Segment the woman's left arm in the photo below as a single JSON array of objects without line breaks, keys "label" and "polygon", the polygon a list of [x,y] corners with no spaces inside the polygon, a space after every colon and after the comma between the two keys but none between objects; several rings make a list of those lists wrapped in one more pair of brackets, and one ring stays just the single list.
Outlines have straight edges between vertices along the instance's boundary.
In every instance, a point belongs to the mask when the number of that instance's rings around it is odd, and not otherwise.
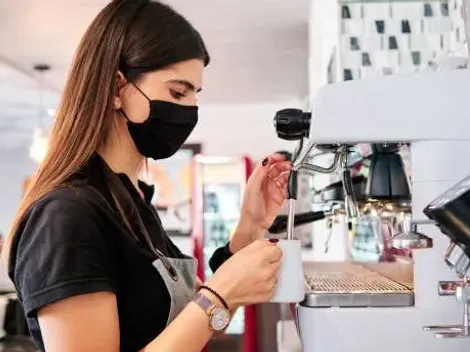
[{"label": "woman's left arm", "polygon": [[263,237],[279,213],[281,207],[286,199],[287,193],[287,182],[291,167],[291,162],[287,160],[284,155],[278,154],[272,154],[263,160],[255,169],[249,179],[245,190],[244,199],[241,211],[241,216],[236,230],[231,239],[229,248],[232,253],[236,252],[252,242]]},{"label": "woman's left arm", "polygon": [[255,169],[251,175],[246,186],[240,219],[236,229],[229,242],[226,246],[217,249],[209,262],[211,269],[215,272],[230,256],[254,241],[263,238],[266,231],[272,224],[287,196],[287,182],[291,166],[291,162],[286,160],[284,155],[279,154],[272,154],[263,160]]}]

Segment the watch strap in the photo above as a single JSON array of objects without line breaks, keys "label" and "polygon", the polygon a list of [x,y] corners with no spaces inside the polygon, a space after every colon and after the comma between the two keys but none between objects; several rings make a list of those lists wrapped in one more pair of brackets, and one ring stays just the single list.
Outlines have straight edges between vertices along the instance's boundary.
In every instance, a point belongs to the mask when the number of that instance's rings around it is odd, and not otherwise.
[{"label": "watch strap", "polygon": [[220,295],[213,289],[210,287],[205,285],[201,285],[199,289],[200,291],[202,290],[206,290],[216,296],[225,309],[229,310],[229,307],[227,303],[224,298]]},{"label": "watch strap", "polygon": [[209,312],[210,308],[214,306],[214,303],[208,298],[204,295],[202,293],[198,292],[196,296],[195,303],[201,308],[208,314],[209,314]]}]

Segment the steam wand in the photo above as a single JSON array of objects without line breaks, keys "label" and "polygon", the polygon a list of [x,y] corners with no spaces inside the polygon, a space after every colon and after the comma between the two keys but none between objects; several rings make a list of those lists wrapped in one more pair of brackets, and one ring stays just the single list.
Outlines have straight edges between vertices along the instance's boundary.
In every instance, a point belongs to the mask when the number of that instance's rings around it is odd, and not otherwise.
[{"label": "steam wand", "polygon": [[289,175],[287,187],[288,199],[289,204],[288,205],[287,229],[287,240],[294,240],[295,213],[295,209],[297,197],[298,189],[298,170],[292,170]]}]

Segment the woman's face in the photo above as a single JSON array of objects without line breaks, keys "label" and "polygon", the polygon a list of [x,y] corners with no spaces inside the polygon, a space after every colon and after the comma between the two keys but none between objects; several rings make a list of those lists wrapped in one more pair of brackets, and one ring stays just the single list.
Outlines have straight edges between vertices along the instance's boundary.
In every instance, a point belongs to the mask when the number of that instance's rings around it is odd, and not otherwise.
[{"label": "woman's face", "polygon": [[[202,87],[204,64],[202,60],[197,59],[193,59],[174,64],[164,69],[144,74],[136,84],[149,99],[165,101],[183,105],[197,105],[197,95]],[[124,77],[120,75],[117,82],[119,90],[115,103],[115,108],[124,110],[129,119],[138,123],[145,121],[149,115],[149,102],[133,85],[126,81]]]}]

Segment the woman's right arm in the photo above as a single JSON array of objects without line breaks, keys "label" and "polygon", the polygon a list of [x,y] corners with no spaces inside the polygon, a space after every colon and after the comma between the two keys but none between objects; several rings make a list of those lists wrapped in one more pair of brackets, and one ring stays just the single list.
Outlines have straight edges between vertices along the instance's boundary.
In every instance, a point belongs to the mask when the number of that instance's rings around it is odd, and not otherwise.
[{"label": "woman's right arm", "polygon": [[[107,292],[99,292],[69,298],[42,308],[38,313],[38,317],[46,352],[79,352],[86,351],[119,352],[119,327],[115,294]],[[200,352],[212,335],[209,327],[207,314],[194,303],[190,303],[183,311],[164,331],[142,350],[142,352]]]},{"label": "woman's right arm", "polygon": [[[68,298],[49,305],[39,310],[38,314],[39,322],[44,343],[47,352],[77,352],[86,351],[119,352],[119,329],[116,299],[114,293],[104,292],[98,292]],[[225,263],[219,269],[207,284],[224,297],[232,309],[242,305],[266,302],[272,296],[282,254],[281,250],[267,241],[256,241],[240,251]],[[208,315],[198,306],[191,301],[169,326],[144,348],[140,352],[199,352],[206,344],[212,335],[209,325]],[[204,293],[214,302],[218,301],[215,297],[205,290]]]}]

